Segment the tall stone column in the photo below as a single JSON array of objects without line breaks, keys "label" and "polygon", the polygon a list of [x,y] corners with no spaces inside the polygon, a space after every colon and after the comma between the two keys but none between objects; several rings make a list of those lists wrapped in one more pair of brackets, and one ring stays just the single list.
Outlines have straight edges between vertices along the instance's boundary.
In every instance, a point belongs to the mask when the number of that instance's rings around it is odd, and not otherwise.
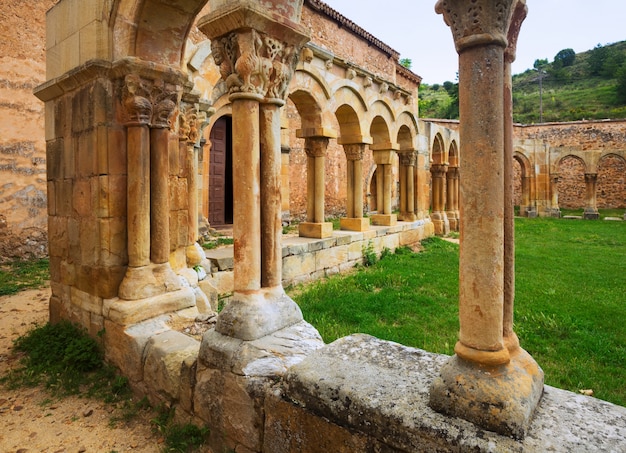
[{"label": "tall stone column", "polygon": [[393,158],[396,153],[392,150],[373,150],[374,161],[377,165],[376,176],[377,174],[377,214],[371,216],[372,224],[378,225],[391,226],[397,224],[397,215],[392,213],[391,203],[393,182],[392,171]]},{"label": "tall stone column", "polygon": [[416,154],[414,150],[398,152],[400,165],[399,168],[400,190],[400,212],[399,219],[403,221],[413,221],[417,219],[417,216],[415,210],[416,203],[415,190],[415,174]]},{"label": "tall stone column", "polygon": [[261,192],[261,240],[262,244],[261,261],[261,287],[266,288],[282,287],[282,208],[281,185],[281,148],[280,125],[280,108],[286,103],[281,99],[270,99],[261,104]]},{"label": "tall stone column", "polygon": [[332,222],[325,222],[325,157],[329,141],[329,137],[323,136],[306,136],[304,145],[307,156],[307,213],[306,222],[299,223],[299,233],[300,237],[321,238],[330,237],[332,234]]},{"label": "tall stone column", "polygon": [[[503,99],[504,121],[504,186],[503,190],[504,196],[504,264],[503,339],[505,346],[511,354],[515,354],[519,348],[519,340],[513,329],[515,286],[515,248],[514,241],[515,237],[514,210],[514,180],[513,119],[512,76],[511,66],[516,56],[516,50],[517,40],[522,23],[526,17],[527,11],[525,0],[515,1],[507,33],[507,46],[504,53],[504,88]],[[526,190],[522,189],[523,193],[528,194],[528,180],[526,180]],[[528,206],[529,198],[523,205]]]},{"label": "tall stone column", "polygon": [[179,117],[179,140],[186,151],[186,161],[188,196],[188,225],[186,255],[187,265],[190,269],[200,264],[205,257],[202,247],[197,243],[198,237],[200,214],[199,206],[200,190],[199,157],[201,146],[200,144],[204,129],[208,123],[209,108],[205,105],[203,110],[197,98],[186,101],[181,107],[182,111]]},{"label": "tall stone column", "polygon": [[357,143],[353,144],[344,144],[343,146],[347,161],[347,217],[340,219],[340,226],[342,230],[357,231],[366,231],[369,227],[369,219],[363,217],[363,155],[365,147],[365,143]]},{"label": "tall stone column", "polygon": [[119,287],[119,298],[127,300],[143,299],[180,289],[180,283],[169,263],[169,130],[178,102],[179,94],[177,88],[160,80],[151,80],[143,78],[137,74],[126,75],[122,96],[127,118],[127,153],[128,165],[127,188],[127,208],[129,265],[125,276]]},{"label": "tall stone column", "polygon": [[460,140],[463,145],[460,224],[461,234],[459,269],[459,310],[460,332],[454,355],[441,369],[440,376],[433,381],[430,393],[430,406],[438,411],[463,418],[487,429],[518,438],[524,436],[543,390],[543,373],[531,356],[520,348],[510,351],[505,344],[503,332],[504,304],[504,134],[504,51],[507,46],[507,35],[516,0],[479,0],[469,3],[462,0],[439,0],[435,8],[451,28],[459,58],[459,74]]},{"label": "tall stone column", "polygon": [[586,219],[599,219],[599,213],[597,209],[596,194],[597,177],[597,173],[585,173],[584,177],[586,186],[586,205],[584,209],[583,216]]},{"label": "tall stone column", "polygon": [[458,167],[449,166],[446,175],[446,215],[448,220],[450,231],[459,231],[458,199],[458,190],[459,174]]},{"label": "tall stone column", "polygon": [[446,174],[448,169],[448,166],[444,164],[434,164],[431,166],[432,182],[432,211],[431,216],[435,229],[435,234],[440,235],[446,235],[450,230],[450,225],[445,210],[445,196],[444,191]]},{"label": "tall stone column", "polygon": [[551,197],[550,216],[560,218],[561,214],[560,209],[558,203],[559,194],[558,189],[558,184],[560,180],[560,175],[553,172],[550,176],[550,193]]},{"label": "tall stone column", "polygon": [[[298,58],[300,48],[307,38],[289,25],[276,22],[263,15],[252,5],[242,2],[236,9],[215,10],[200,21],[199,28],[211,39],[212,55],[229,92],[232,106],[233,162],[233,181],[234,291],[232,300],[219,315],[215,330],[217,334],[247,341],[255,340],[302,321],[302,315],[298,305],[286,295],[282,287],[282,262],[280,110]],[[272,36],[258,30],[257,26],[272,31]]]}]

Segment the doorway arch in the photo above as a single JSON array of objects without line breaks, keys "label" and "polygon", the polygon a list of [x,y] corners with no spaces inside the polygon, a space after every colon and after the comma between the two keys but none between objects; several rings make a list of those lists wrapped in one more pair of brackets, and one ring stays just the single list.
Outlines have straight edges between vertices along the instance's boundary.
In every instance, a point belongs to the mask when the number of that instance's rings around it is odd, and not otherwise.
[{"label": "doorway arch", "polygon": [[233,189],[232,166],[232,118],[229,116],[221,116],[214,124],[210,131],[209,138],[211,145],[209,156],[208,201],[208,219],[211,226],[216,226],[229,225],[233,223]]}]

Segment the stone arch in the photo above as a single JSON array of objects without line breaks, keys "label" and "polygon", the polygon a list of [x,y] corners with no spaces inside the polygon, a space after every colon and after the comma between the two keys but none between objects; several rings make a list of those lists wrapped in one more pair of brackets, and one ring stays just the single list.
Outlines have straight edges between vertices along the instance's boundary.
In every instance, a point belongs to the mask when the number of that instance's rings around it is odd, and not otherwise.
[{"label": "stone arch", "polygon": [[519,214],[523,216],[530,216],[529,212],[533,210],[532,202],[535,198],[534,191],[534,182],[535,178],[531,162],[525,154],[517,150],[513,156],[513,199],[514,206],[519,206]]},{"label": "stone arch", "polygon": [[[376,115],[371,122],[369,132],[373,142],[370,147],[374,157],[374,160],[368,173],[369,177],[367,182],[368,192],[370,195],[370,202],[369,206],[370,210],[381,212],[382,207],[380,206],[384,197],[385,184],[382,182],[385,176],[383,168],[387,165],[391,165],[387,162],[393,157],[390,157],[392,146],[388,120],[380,115]],[[389,188],[391,189],[390,183]],[[391,196],[391,194],[386,195]]]},{"label": "stone arch", "polygon": [[446,162],[445,153],[444,143],[443,138],[440,133],[437,133],[434,138],[431,148],[431,160],[432,164],[442,164]]},{"label": "stone arch", "polygon": [[569,154],[558,160],[557,167],[557,173],[560,177],[559,186],[559,205],[561,208],[578,209],[585,207],[585,194],[586,188],[584,176],[587,168],[584,160],[574,154]]},{"label": "stone arch", "polygon": [[306,91],[302,89],[296,89],[290,93],[288,97],[294,104],[297,110],[301,120],[301,126],[303,129],[308,128],[320,128],[323,126],[322,121],[322,110],[318,100],[314,97],[310,91]]},{"label": "stone arch", "polygon": [[597,208],[620,209],[626,208],[626,159],[618,154],[608,153],[600,157],[597,168]]},{"label": "stone arch", "polygon": [[358,114],[351,104],[343,104],[336,109],[335,114],[339,125],[340,141],[345,144],[350,143],[361,143],[363,140],[363,132],[361,122]]},{"label": "stone arch", "polygon": [[[393,123],[397,131],[396,138],[401,150],[411,149],[416,150],[416,139],[419,132],[417,118],[409,112],[404,111],[398,116],[397,120]],[[411,142],[405,144],[405,133],[409,134]]]},{"label": "stone arch", "polygon": [[414,135],[411,130],[409,126],[403,124],[398,128],[398,132],[396,137],[396,141],[398,144],[400,151],[406,151],[410,150],[413,151],[414,149],[413,141]]},{"label": "stone arch", "polygon": [[120,59],[131,56],[156,63],[181,69],[187,37],[195,20],[206,4],[208,0],[183,0],[173,3],[165,3],[158,0],[142,0],[138,1],[116,0],[111,10],[112,47],[112,55],[114,60]]}]

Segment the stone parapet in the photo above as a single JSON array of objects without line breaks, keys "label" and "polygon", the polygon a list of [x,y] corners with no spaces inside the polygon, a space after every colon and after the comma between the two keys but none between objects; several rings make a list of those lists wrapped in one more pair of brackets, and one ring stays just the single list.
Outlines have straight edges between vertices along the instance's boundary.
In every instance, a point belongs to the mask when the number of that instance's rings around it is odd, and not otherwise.
[{"label": "stone parapet", "polygon": [[[283,268],[282,284],[285,286],[312,281],[323,277],[342,272],[362,263],[364,248],[370,248],[379,256],[385,248],[393,251],[398,247],[416,244],[423,239],[434,234],[434,227],[430,219],[409,222],[398,222],[390,226],[371,226],[367,232],[333,231],[331,237],[320,239],[300,237],[284,237],[282,250]],[[232,293],[233,288],[227,284],[233,280],[222,277],[233,270],[233,246],[205,251],[207,258],[203,265],[221,296]]]}]

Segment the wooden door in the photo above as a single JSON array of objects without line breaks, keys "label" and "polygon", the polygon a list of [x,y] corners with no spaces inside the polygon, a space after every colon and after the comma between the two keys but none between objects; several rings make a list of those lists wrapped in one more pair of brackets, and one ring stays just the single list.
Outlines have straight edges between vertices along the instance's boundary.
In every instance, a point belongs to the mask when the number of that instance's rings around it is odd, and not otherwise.
[{"label": "wooden door", "polygon": [[226,119],[222,117],[216,121],[210,133],[211,148],[209,162],[209,215],[208,220],[211,225],[224,225],[226,221],[225,216],[226,165],[227,143],[227,124]]}]

